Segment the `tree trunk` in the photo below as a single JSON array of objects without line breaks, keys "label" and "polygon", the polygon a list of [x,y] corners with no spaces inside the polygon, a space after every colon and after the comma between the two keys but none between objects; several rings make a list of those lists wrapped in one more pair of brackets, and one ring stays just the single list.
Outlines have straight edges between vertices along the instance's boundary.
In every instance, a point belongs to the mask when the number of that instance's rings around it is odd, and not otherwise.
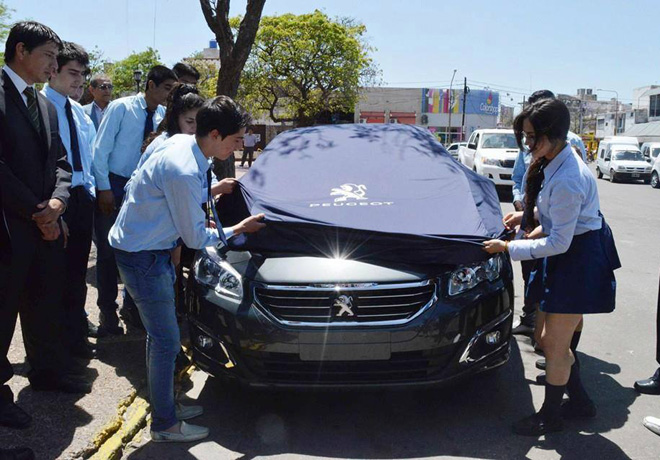
[{"label": "tree trunk", "polygon": [[[236,39],[229,23],[229,6],[230,0],[199,0],[206,21],[209,27],[215,34],[219,49],[220,65],[216,90],[216,95],[225,95],[235,99],[237,94],[242,71],[251,51],[258,29],[264,5],[266,0],[247,0],[246,12],[241,22]],[[235,159],[233,154],[229,159],[222,161],[214,160],[214,172],[219,180],[228,177],[235,177]]]}]

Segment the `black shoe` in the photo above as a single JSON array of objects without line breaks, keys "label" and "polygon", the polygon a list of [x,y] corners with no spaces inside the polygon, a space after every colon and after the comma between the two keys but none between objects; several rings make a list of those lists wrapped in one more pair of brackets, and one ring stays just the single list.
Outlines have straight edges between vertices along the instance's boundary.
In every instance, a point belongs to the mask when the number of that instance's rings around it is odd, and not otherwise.
[{"label": "black shoe", "polygon": [[34,452],[30,448],[24,447],[19,447],[21,448],[5,449],[0,448],[0,460],[34,460],[35,458]]},{"label": "black shoe", "polygon": [[545,371],[546,369],[546,359],[544,358],[540,358],[535,362],[535,366],[537,369]]},{"label": "black shoe", "polygon": [[32,422],[32,417],[15,403],[11,402],[6,404],[5,404],[0,407],[0,426],[3,426],[11,428],[22,429],[29,427]]},{"label": "black shoe", "polygon": [[531,336],[534,334],[534,327],[533,322],[530,326],[530,323],[526,321],[521,320],[512,328],[512,334],[516,335],[520,335]]},{"label": "black shoe", "polygon": [[127,331],[138,330],[145,331],[145,330],[138,312],[134,309],[129,310],[125,309],[121,309],[120,316],[127,328]]},{"label": "black shoe", "polygon": [[532,436],[537,437],[549,433],[562,431],[564,427],[563,422],[561,418],[552,419],[548,419],[537,412],[535,414],[520,420],[512,425],[513,433],[524,436]]},{"label": "black shoe", "polygon": [[595,405],[590,399],[583,402],[575,402],[569,399],[569,400],[562,403],[561,408],[561,414],[563,418],[569,420],[569,419],[592,418],[596,417],[597,413],[597,409]]},{"label": "black shoe", "polygon": [[660,367],[654,374],[653,376],[648,379],[636,381],[634,385],[635,390],[643,394],[658,395],[660,394]]},{"label": "black shoe", "polygon": [[119,320],[116,313],[109,314],[107,315],[101,312],[98,330],[99,330],[99,337],[104,336],[108,334],[115,335],[124,335],[124,330],[119,324]]},{"label": "black shoe", "polygon": [[87,322],[87,336],[92,338],[96,338],[103,337],[107,335],[107,331],[101,330],[88,319]]},{"label": "black shoe", "polygon": [[87,394],[91,392],[91,385],[80,378],[75,376],[67,375],[65,376],[60,376],[48,379],[40,380],[33,382],[31,380],[31,386],[34,391],[53,391],[74,394]]},{"label": "black shoe", "polygon": [[546,374],[541,374],[536,377],[536,383],[540,385],[545,386],[546,382]]}]

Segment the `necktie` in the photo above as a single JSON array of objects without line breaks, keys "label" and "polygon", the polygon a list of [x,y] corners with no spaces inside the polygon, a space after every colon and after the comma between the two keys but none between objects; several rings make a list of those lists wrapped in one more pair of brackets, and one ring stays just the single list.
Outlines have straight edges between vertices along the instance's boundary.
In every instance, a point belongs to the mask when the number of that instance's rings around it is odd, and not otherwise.
[{"label": "necktie", "polygon": [[154,130],[153,119],[154,111],[150,111],[147,107],[146,112],[147,115],[144,128],[144,133],[143,140],[147,138]]},{"label": "necktie", "polygon": [[215,215],[215,210],[214,203],[211,191],[212,175],[210,166],[206,173],[207,185],[207,191],[206,214],[206,218],[208,222],[214,222],[216,225],[220,239],[225,246],[227,245],[226,237],[223,230]]},{"label": "necktie", "polygon": [[33,88],[28,86],[23,92],[27,98],[27,107],[30,117],[30,119],[37,132],[41,133],[41,127],[36,95]]},{"label": "necktie", "polygon": [[70,101],[67,97],[67,99],[65,106],[66,115],[69,128],[71,154],[73,162],[73,167],[74,171],[83,171],[79,144],[76,125],[73,116]]}]

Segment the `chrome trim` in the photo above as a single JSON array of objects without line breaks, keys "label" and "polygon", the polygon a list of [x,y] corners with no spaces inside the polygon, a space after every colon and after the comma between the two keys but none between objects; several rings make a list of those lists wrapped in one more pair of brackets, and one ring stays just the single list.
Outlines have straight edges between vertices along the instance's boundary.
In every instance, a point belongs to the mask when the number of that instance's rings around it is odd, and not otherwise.
[{"label": "chrome trim", "polygon": [[[253,303],[263,314],[276,323],[287,326],[296,327],[329,328],[361,327],[376,326],[396,326],[406,324],[416,319],[438,301],[438,295],[439,283],[435,284],[435,280],[428,279],[417,282],[388,284],[368,283],[357,283],[353,285],[346,283],[339,283],[322,287],[306,285],[296,286],[274,285],[252,281],[251,290]],[[260,288],[273,290],[290,291],[299,290],[311,292],[336,292],[344,289],[352,291],[386,290],[393,289],[402,289],[429,286],[434,286],[431,299],[412,316],[406,319],[357,322],[350,321],[328,322],[317,322],[295,321],[279,319],[260,303],[256,294],[256,289]],[[360,287],[346,287],[356,285]],[[372,315],[376,317],[386,315]]]},{"label": "chrome trim", "polygon": [[473,364],[482,360],[501,350],[504,346],[508,346],[508,342],[487,354],[475,360],[469,358],[469,353],[474,345],[482,336],[507,320],[513,315],[512,310],[509,310],[499,317],[482,327],[473,335],[461,356],[459,360],[459,364]]}]

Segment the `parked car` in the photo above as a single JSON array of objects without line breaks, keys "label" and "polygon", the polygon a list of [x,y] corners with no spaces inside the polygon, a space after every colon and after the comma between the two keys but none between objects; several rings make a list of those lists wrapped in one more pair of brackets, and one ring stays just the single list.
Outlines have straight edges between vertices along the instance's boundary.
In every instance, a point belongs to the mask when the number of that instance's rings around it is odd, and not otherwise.
[{"label": "parked car", "polygon": [[482,249],[480,242],[502,234],[501,213],[494,184],[457,164],[429,132],[410,125],[355,125],[323,126],[291,130],[276,136],[247,174],[241,178],[234,194],[223,196],[217,208],[225,226],[246,215],[265,211],[267,228],[223,249],[209,248],[198,252],[187,282],[186,301],[194,363],[217,377],[257,387],[323,387],[420,386],[446,383],[503,365],[508,359],[514,297],[511,262],[505,253],[491,258]]},{"label": "parked car", "polygon": [[513,130],[507,129],[479,129],[472,133],[466,146],[459,149],[459,161],[463,164],[477,173],[490,179],[497,185],[504,185],[509,186],[513,185],[512,177],[513,167],[519,150]]},{"label": "parked car", "polygon": [[651,176],[650,185],[654,188],[660,188],[660,156],[657,156],[653,164]]},{"label": "parked car", "polygon": [[620,136],[615,136],[606,138],[600,142],[596,169],[597,177],[602,178],[607,175],[612,183],[622,180],[642,180],[648,184],[651,180],[651,171],[652,167],[647,162],[639,148],[636,138],[632,138]]},{"label": "parked car", "polygon": [[660,153],[660,142],[647,142],[641,145],[641,151],[645,158],[648,163],[653,164]]},{"label": "parked car", "polygon": [[456,143],[452,143],[447,149],[448,152],[456,159],[458,159],[458,155],[459,147],[463,147],[467,145],[467,142],[458,142]]}]

